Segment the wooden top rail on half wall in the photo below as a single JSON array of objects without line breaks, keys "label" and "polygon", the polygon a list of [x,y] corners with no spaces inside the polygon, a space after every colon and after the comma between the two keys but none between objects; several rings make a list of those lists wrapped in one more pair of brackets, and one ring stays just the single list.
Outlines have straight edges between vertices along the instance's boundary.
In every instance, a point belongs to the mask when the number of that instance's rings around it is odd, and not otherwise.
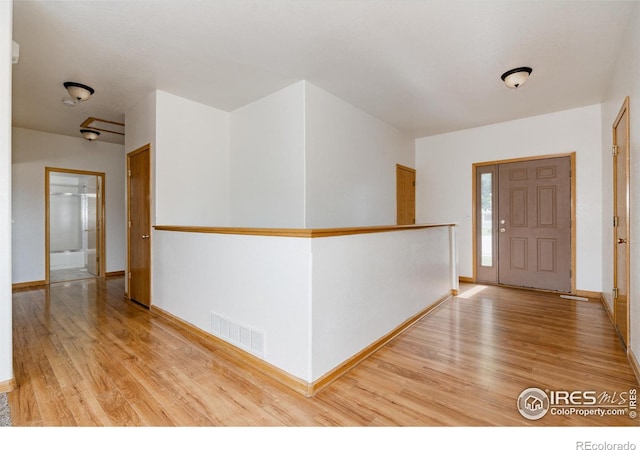
[{"label": "wooden top rail on half wall", "polygon": [[154,226],[154,230],[161,231],[186,232],[199,233],[222,234],[248,235],[263,236],[308,238],[314,238],[362,234],[409,230],[436,227],[452,227],[457,225],[453,223],[445,223],[441,224],[422,224],[360,227],[331,228],[308,229],[284,228],[253,228],[231,227],[211,227],[189,226],[170,226],[166,225],[158,226]]}]

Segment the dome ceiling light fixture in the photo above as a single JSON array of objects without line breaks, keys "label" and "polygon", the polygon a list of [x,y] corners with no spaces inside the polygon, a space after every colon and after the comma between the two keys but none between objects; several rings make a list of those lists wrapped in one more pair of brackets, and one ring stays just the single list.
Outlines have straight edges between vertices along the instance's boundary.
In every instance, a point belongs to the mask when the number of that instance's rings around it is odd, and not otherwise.
[{"label": "dome ceiling light fixture", "polygon": [[92,141],[96,140],[100,135],[100,132],[95,130],[89,129],[81,129],[80,131],[85,139]]},{"label": "dome ceiling light fixture", "polygon": [[532,72],[532,68],[528,67],[518,67],[510,70],[502,74],[501,78],[508,88],[516,89],[522,86],[528,80],[529,76]]},{"label": "dome ceiling light fixture", "polygon": [[80,83],[74,82],[64,82],[63,85],[67,90],[72,99],[77,102],[86,101],[94,94],[95,90],[88,86]]}]

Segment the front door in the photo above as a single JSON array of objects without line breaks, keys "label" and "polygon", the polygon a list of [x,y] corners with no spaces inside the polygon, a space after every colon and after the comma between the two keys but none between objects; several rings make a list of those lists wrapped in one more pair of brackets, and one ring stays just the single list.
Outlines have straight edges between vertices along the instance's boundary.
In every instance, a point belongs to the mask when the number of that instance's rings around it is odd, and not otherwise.
[{"label": "front door", "polygon": [[559,156],[540,159],[521,160],[490,165],[480,165],[475,168],[476,186],[476,212],[475,216],[476,238],[476,281],[493,283],[504,285],[564,292],[571,292],[572,259],[571,236],[572,203],[571,194],[571,156]]},{"label": "front door", "polygon": [[130,299],[148,307],[151,303],[151,256],[150,237],[151,233],[150,206],[150,146],[148,145],[128,154],[128,247],[128,294]]},{"label": "front door", "polygon": [[614,212],[614,244],[614,320],[616,329],[625,346],[627,345],[629,333],[629,306],[628,302],[629,282],[629,247],[628,242],[629,222],[628,217],[629,203],[629,116],[627,97],[613,125],[613,144]]},{"label": "front door", "polygon": [[518,162],[499,165],[499,231],[498,235],[499,257],[499,284],[567,292],[571,292],[571,199],[570,176],[571,165],[569,156],[549,159]]}]

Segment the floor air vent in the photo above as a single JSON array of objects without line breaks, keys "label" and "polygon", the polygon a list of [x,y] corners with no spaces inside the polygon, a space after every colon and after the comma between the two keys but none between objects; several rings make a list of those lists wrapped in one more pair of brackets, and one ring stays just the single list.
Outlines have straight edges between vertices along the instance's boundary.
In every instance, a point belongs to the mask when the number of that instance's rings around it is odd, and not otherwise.
[{"label": "floor air vent", "polygon": [[223,317],[211,312],[211,330],[212,334],[225,340],[258,356],[264,357],[264,332],[253,329],[233,322]]}]

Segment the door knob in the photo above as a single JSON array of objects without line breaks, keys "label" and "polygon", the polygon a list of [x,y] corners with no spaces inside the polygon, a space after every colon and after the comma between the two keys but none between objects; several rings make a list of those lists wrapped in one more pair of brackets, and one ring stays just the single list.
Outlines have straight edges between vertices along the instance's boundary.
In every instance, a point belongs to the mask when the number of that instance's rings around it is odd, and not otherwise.
[{"label": "door knob", "polygon": [[617,241],[618,244],[622,244],[627,243],[627,239],[623,238],[618,238]]},{"label": "door knob", "polygon": [[150,236],[146,234],[143,234],[142,237],[142,239],[149,239]]},{"label": "door knob", "polygon": [[500,228],[500,233],[505,233],[506,231],[506,229],[504,228]]}]

